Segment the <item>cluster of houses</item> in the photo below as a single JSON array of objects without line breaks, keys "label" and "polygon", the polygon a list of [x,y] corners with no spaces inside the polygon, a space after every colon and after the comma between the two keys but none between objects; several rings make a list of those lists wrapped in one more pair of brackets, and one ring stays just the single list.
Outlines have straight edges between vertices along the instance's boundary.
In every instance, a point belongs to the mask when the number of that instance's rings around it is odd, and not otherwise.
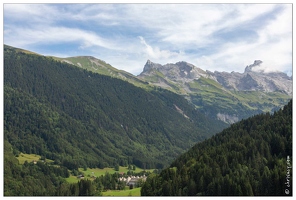
[{"label": "cluster of houses", "polygon": [[[145,174],[141,176],[131,176],[123,177],[124,173],[123,172],[119,174],[122,176],[119,178],[118,177],[118,181],[125,182],[127,186],[131,186],[132,184],[133,188],[137,184],[139,180],[142,180],[142,182],[145,182],[147,178]],[[85,175],[81,174],[76,177],[79,179],[84,179],[84,176]],[[96,175],[95,177],[94,172],[92,172],[91,175],[87,175],[92,178],[96,178]]]},{"label": "cluster of houses", "polygon": [[121,177],[117,180],[126,182],[126,185],[130,186],[131,185],[135,186],[139,180],[141,180],[145,182],[147,177],[145,175],[141,176],[128,176],[127,178],[123,177]]},{"label": "cluster of houses", "polygon": [[[121,177],[117,180],[121,181],[126,182],[127,187],[128,186],[132,186],[131,185],[135,186],[139,180],[142,180],[144,182],[146,181],[147,177],[144,175],[140,176],[135,176]],[[76,177],[79,179],[84,179],[84,175],[81,174]],[[90,177],[92,178],[96,178],[96,175],[95,177],[94,173],[93,171]]]},{"label": "cluster of houses", "polygon": [[[94,174],[94,172],[91,172],[91,175],[88,175],[89,177],[95,179],[96,177]],[[79,179],[84,179],[84,175],[81,174],[76,177]]]}]

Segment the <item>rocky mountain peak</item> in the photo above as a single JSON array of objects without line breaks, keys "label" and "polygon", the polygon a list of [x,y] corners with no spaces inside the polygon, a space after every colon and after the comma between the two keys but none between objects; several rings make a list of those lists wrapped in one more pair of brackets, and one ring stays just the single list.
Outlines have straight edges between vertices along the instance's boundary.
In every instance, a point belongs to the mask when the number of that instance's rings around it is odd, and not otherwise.
[{"label": "rocky mountain peak", "polygon": [[259,60],[255,60],[253,64],[246,66],[245,71],[244,73],[251,72],[252,72],[252,68],[256,67],[257,66],[261,66],[259,65],[263,63],[263,61]]},{"label": "rocky mountain peak", "polygon": [[[255,60],[253,64],[246,66],[244,73],[234,72],[229,73],[227,72],[221,72],[215,71],[214,73],[209,71],[205,71],[191,64],[184,61],[181,61],[174,64],[170,63],[163,65],[151,62],[152,61],[148,60],[140,77],[145,79],[144,76],[154,77],[154,81],[162,83],[158,85],[165,85],[169,88],[172,87],[168,83],[170,82],[174,84],[181,84],[180,88],[181,87],[188,92],[192,92],[187,86],[186,84],[191,82],[197,80],[202,77],[211,79],[219,83],[223,87],[228,90],[245,91],[254,91],[271,92],[280,91],[289,95],[292,95],[292,79],[282,72],[266,72],[262,69],[262,65],[263,61],[259,60]],[[156,70],[159,73],[155,73]]]},{"label": "rocky mountain peak", "polygon": [[[288,77],[284,72],[272,72],[264,71],[266,68],[261,60],[256,60],[251,64],[246,67],[244,73],[238,72],[224,72],[204,70],[184,61],[162,65],[154,63],[149,60],[145,63],[144,71],[137,77],[147,82],[152,85],[170,90],[185,96],[190,101],[201,109],[206,115],[230,124],[238,121],[251,113],[258,113],[258,111],[275,110],[283,102],[292,97],[293,88],[292,85],[292,77]],[[255,94],[258,98],[254,98]],[[275,107],[271,109],[272,105]]]},{"label": "rocky mountain peak", "polygon": [[145,65],[144,66],[143,72],[142,73],[148,72],[152,70],[152,69],[156,69],[162,66],[163,65],[157,64],[159,63],[154,63],[148,59]]},{"label": "rocky mountain peak", "polygon": [[150,60],[147,60],[142,73],[140,75],[146,74],[150,74],[152,71],[152,69],[156,70],[163,74],[165,76],[172,80],[179,80],[187,82],[188,80],[186,79],[194,80],[192,79],[197,79],[202,76],[206,76],[207,73],[203,70],[195,66],[194,65],[184,61],[180,61],[174,64],[175,63],[170,63],[163,65],[151,62]]},{"label": "rocky mountain peak", "polygon": [[195,69],[195,66],[191,64],[184,61],[179,61],[181,62],[177,62],[176,64],[180,69],[181,71],[185,71],[190,72],[194,67]]}]

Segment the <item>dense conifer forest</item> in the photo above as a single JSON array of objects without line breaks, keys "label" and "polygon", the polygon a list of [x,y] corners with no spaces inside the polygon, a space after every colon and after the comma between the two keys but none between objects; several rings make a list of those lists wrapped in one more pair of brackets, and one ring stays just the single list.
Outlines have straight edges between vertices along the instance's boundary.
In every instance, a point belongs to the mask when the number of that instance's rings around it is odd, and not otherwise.
[{"label": "dense conifer forest", "polygon": [[272,115],[268,113],[255,116],[239,122],[224,130],[220,133],[207,140],[196,145],[173,162],[170,167],[165,169],[159,175],[150,175],[141,190],[141,195],[146,196],[197,196],[201,195],[210,196],[254,196],[281,196],[292,195],[292,173],[291,169],[292,157],[292,99],[285,107]]},{"label": "dense conifer forest", "polygon": [[[166,165],[196,142],[200,141],[226,127],[224,123],[211,121],[201,114],[182,97],[162,89],[148,91],[118,79],[93,73],[65,63],[59,62],[43,56],[25,53],[5,45],[4,60],[4,136],[11,144],[16,151],[38,154],[57,161],[70,169],[83,166],[104,168],[108,166],[134,164],[143,168],[161,168]],[[183,110],[189,119],[180,114],[175,106]]]},{"label": "dense conifer forest", "polygon": [[[261,114],[237,123],[226,129],[227,125],[217,120],[211,120],[201,113],[183,97],[160,88],[142,89],[122,80],[90,72],[72,65],[60,62],[50,58],[10,47],[5,45],[4,50],[4,196],[101,196],[103,191],[124,188],[124,184],[118,181],[119,174],[106,174],[93,180],[81,180],[76,183],[68,183],[65,178],[78,173],[78,168],[98,168],[134,165],[146,169],[152,168],[163,169],[159,175],[151,173],[141,191],[144,196],[173,195],[284,195],[287,178],[287,158],[292,159],[292,101],[284,108],[273,114]],[[39,160],[36,164],[27,162],[21,165],[16,157],[22,153],[35,154],[54,161],[50,164]],[[289,182],[292,189],[292,173]]]}]

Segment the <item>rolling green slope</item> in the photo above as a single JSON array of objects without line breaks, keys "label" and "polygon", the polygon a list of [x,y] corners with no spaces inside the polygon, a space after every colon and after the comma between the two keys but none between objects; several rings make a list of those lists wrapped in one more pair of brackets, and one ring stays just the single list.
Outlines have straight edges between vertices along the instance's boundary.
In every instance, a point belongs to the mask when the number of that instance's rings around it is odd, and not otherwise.
[{"label": "rolling green slope", "polygon": [[125,71],[116,69],[106,62],[91,56],[75,56],[77,57],[60,58],[54,57],[54,59],[71,64],[72,64],[80,68],[82,68],[92,72],[104,75],[111,76],[111,77],[121,79],[128,82],[133,84],[136,86],[148,89],[149,88],[150,88],[147,82],[143,81],[135,76]]},{"label": "rolling green slope", "polygon": [[143,168],[161,168],[166,165],[180,154],[197,142],[201,141],[226,127],[224,123],[209,119],[199,112],[182,97],[166,90],[159,89],[148,92],[125,81],[85,70],[47,57],[31,54],[5,46],[4,51],[4,137],[12,144],[13,148],[25,153],[35,153],[54,160],[70,169],[81,167],[112,167],[116,164],[124,165],[131,163]]},{"label": "rolling green slope", "polygon": [[234,124],[207,140],[196,145],[173,162],[170,167],[163,170],[159,176],[155,175],[148,177],[146,182],[141,190],[141,195],[146,196],[196,196],[194,195],[212,196],[292,196],[292,190],[292,99],[286,106],[273,114],[260,114]]}]

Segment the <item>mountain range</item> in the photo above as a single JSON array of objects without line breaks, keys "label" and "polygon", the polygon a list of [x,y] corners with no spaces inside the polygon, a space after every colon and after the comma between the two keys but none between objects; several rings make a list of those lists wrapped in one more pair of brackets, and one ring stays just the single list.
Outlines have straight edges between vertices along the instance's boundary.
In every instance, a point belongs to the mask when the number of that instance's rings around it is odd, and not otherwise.
[{"label": "mountain range", "polygon": [[286,104],[292,97],[292,78],[282,72],[265,73],[259,70],[257,70],[263,62],[259,60],[255,60],[253,64],[246,66],[244,73],[234,72],[214,72],[206,71],[191,64],[183,61],[172,64],[161,65],[148,60],[144,66],[143,72],[136,76],[122,70],[118,70],[105,62],[96,58],[87,56],[78,56],[80,57],[59,58],[55,58],[61,61],[66,62],[91,71],[128,81],[136,86],[148,89],[155,87],[166,89],[183,96],[197,108],[201,112],[212,119],[217,119],[226,123],[231,124],[238,121],[263,112],[274,112]]},{"label": "mountain range", "polygon": [[[181,92],[188,93],[195,93],[194,88],[190,86],[192,82],[196,81],[201,78],[211,79],[220,84],[224,89],[236,91],[250,91],[273,92],[281,92],[288,95],[292,96],[292,78],[281,72],[265,73],[261,71],[256,70],[263,62],[259,60],[255,60],[253,64],[246,66],[244,73],[232,72],[231,73],[225,72],[217,72],[219,71],[212,72],[207,70],[205,71],[189,63],[183,61],[172,64],[161,65],[148,60],[144,67],[143,72],[138,76],[142,79],[147,80],[152,77],[156,75],[163,76],[161,80],[158,76],[158,81],[149,81],[164,88],[173,89],[177,83],[182,88]],[[175,83],[171,86],[169,82]]]}]

